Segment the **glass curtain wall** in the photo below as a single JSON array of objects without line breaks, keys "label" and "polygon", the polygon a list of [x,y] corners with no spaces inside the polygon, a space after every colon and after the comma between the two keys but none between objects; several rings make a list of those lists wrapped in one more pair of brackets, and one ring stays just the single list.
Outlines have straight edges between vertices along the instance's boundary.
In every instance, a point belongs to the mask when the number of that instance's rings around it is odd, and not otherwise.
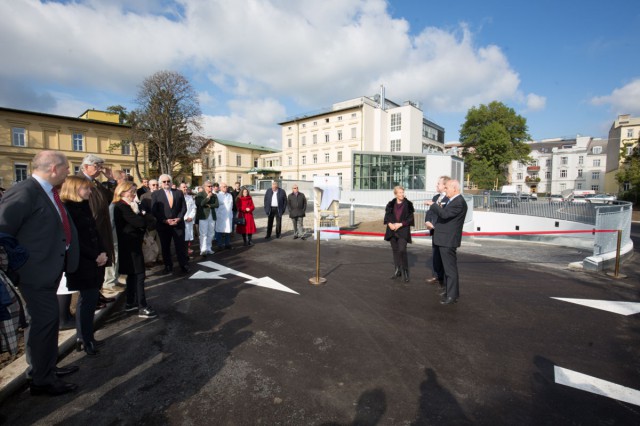
[{"label": "glass curtain wall", "polygon": [[354,169],[353,189],[360,190],[388,190],[400,185],[408,189],[412,189],[421,190],[425,189],[426,163],[426,158],[421,156],[399,155],[373,154],[354,153],[353,165]]}]

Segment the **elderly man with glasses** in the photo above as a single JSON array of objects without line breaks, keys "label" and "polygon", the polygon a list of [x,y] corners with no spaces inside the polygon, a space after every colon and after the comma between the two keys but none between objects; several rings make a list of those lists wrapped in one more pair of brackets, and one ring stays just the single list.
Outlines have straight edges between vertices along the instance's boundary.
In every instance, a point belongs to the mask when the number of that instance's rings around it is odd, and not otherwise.
[{"label": "elderly man with glasses", "polygon": [[292,188],[292,193],[290,193],[287,199],[287,204],[289,211],[289,215],[293,223],[294,236],[293,239],[306,239],[304,232],[303,221],[306,212],[307,202],[305,195],[299,191],[298,185],[294,184]]},{"label": "elderly man with glasses", "polygon": [[157,221],[157,231],[160,238],[162,250],[162,254],[165,267],[162,273],[167,274],[173,272],[173,263],[171,255],[171,241],[173,240],[178,261],[182,272],[189,273],[187,249],[185,238],[185,224],[184,219],[187,209],[186,203],[183,192],[172,188],[172,176],[164,174],[159,177],[161,189],[152,193],[152,212]]}]

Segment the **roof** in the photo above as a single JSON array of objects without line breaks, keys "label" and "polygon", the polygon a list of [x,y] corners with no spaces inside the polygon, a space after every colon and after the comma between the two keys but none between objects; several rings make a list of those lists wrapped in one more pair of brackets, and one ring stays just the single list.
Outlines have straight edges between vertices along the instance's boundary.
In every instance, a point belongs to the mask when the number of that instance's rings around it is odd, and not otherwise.
[{"label": "roof", "polygon": [[273,148],[259,145],[255,145],[251,143],[245,143],[227,140],[221,139],[212,138],[211,141],[223,145],[227,146],[231,146],[258,151],[273,152],[280,152],[280,150]]},{"label": "roof", "polygon": [[3,111],[15,113],[20,113],[30,115],[60,119],[70,120],[70,121],[86,123],[93,123],[128,128],[132,127],[130,125],[111,122],[91,119],[85,119],[77,117],[73,117],[51,114],[46,113],[23,110],[14,109],[10,108],[0,107],[0,112]]}]

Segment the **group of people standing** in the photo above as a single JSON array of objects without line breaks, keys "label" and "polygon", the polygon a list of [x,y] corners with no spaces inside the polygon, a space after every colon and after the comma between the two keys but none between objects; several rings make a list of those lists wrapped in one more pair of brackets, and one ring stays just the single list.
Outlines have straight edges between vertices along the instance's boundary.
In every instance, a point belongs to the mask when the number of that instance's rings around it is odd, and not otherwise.
[{"label": "group of people standing", "polygon": [[[432,264],[433,278],[426,279],[428,283],[438,284],[437,291],[441,298],[440,303],[446,305],[456,303],[459,297],[459,283],[457,263],[457,248],[461,246],[462,231],[467,211],[467,204],[461,194],[459,181],[446,176],[441,176],[438,180],[436,187],[437,194],[432,199],[424,202],[429,207],[425,216],[425,225],[432,238]],[[389,241],[392,248],[395,268],[391,279],[403,278],[404,282],[410,282],[407,244],[412,242],[411,237],[410,227],[414,225],[414,214],[415,210],[412,202],[405,198],[403,186],[395,186],[394,191],[395,198],[388,203],[385,208],[384,224],[386,225],[385,240]]]}]

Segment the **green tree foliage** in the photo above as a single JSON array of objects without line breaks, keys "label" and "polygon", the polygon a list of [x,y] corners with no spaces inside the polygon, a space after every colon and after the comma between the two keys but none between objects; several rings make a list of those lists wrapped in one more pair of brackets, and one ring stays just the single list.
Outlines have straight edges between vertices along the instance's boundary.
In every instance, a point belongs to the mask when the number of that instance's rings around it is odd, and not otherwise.
[{"label": "green tree foliage", "polygon": [[169,71],[160,71],[145,79],[139,88],[136,103],[140,109],[136,110],[136,121],[132,125],[147,132],[150,161],[157,165],[158,173],[165,173],[177,176],[190,168],[200,144],[200,139],[194,136],[201,128],[201,112],[196,92],[187,79],[178,73]]},{"label": "green tree foliage", "polygon": [[622,185],[627,182],[631,185],[631,189],[622,194],[622,198],[638,203],[640,200],[640,138],[631,153],[631,154],[624,157],[619,171],[616,175],[616,179],[619,184]]},{"label": "green tree foliage", "polygon": [[[528,133],[528,129],[525,118],[516,114],[514,110],[500,102],[494,101],[487,105],[482,105],[470,109],[467,114],[466,119],[460,130],[460,139],[463,149],[463,154],[471,180],[480,187],[489,188],[494,186],[497,177],[500,185],[505,183],[509,164],[514,160],[525,163],[530,162],[530,147],[525,143],[532,138]],[[489,185],[481,184],[479,182],[494,182]]]}]

